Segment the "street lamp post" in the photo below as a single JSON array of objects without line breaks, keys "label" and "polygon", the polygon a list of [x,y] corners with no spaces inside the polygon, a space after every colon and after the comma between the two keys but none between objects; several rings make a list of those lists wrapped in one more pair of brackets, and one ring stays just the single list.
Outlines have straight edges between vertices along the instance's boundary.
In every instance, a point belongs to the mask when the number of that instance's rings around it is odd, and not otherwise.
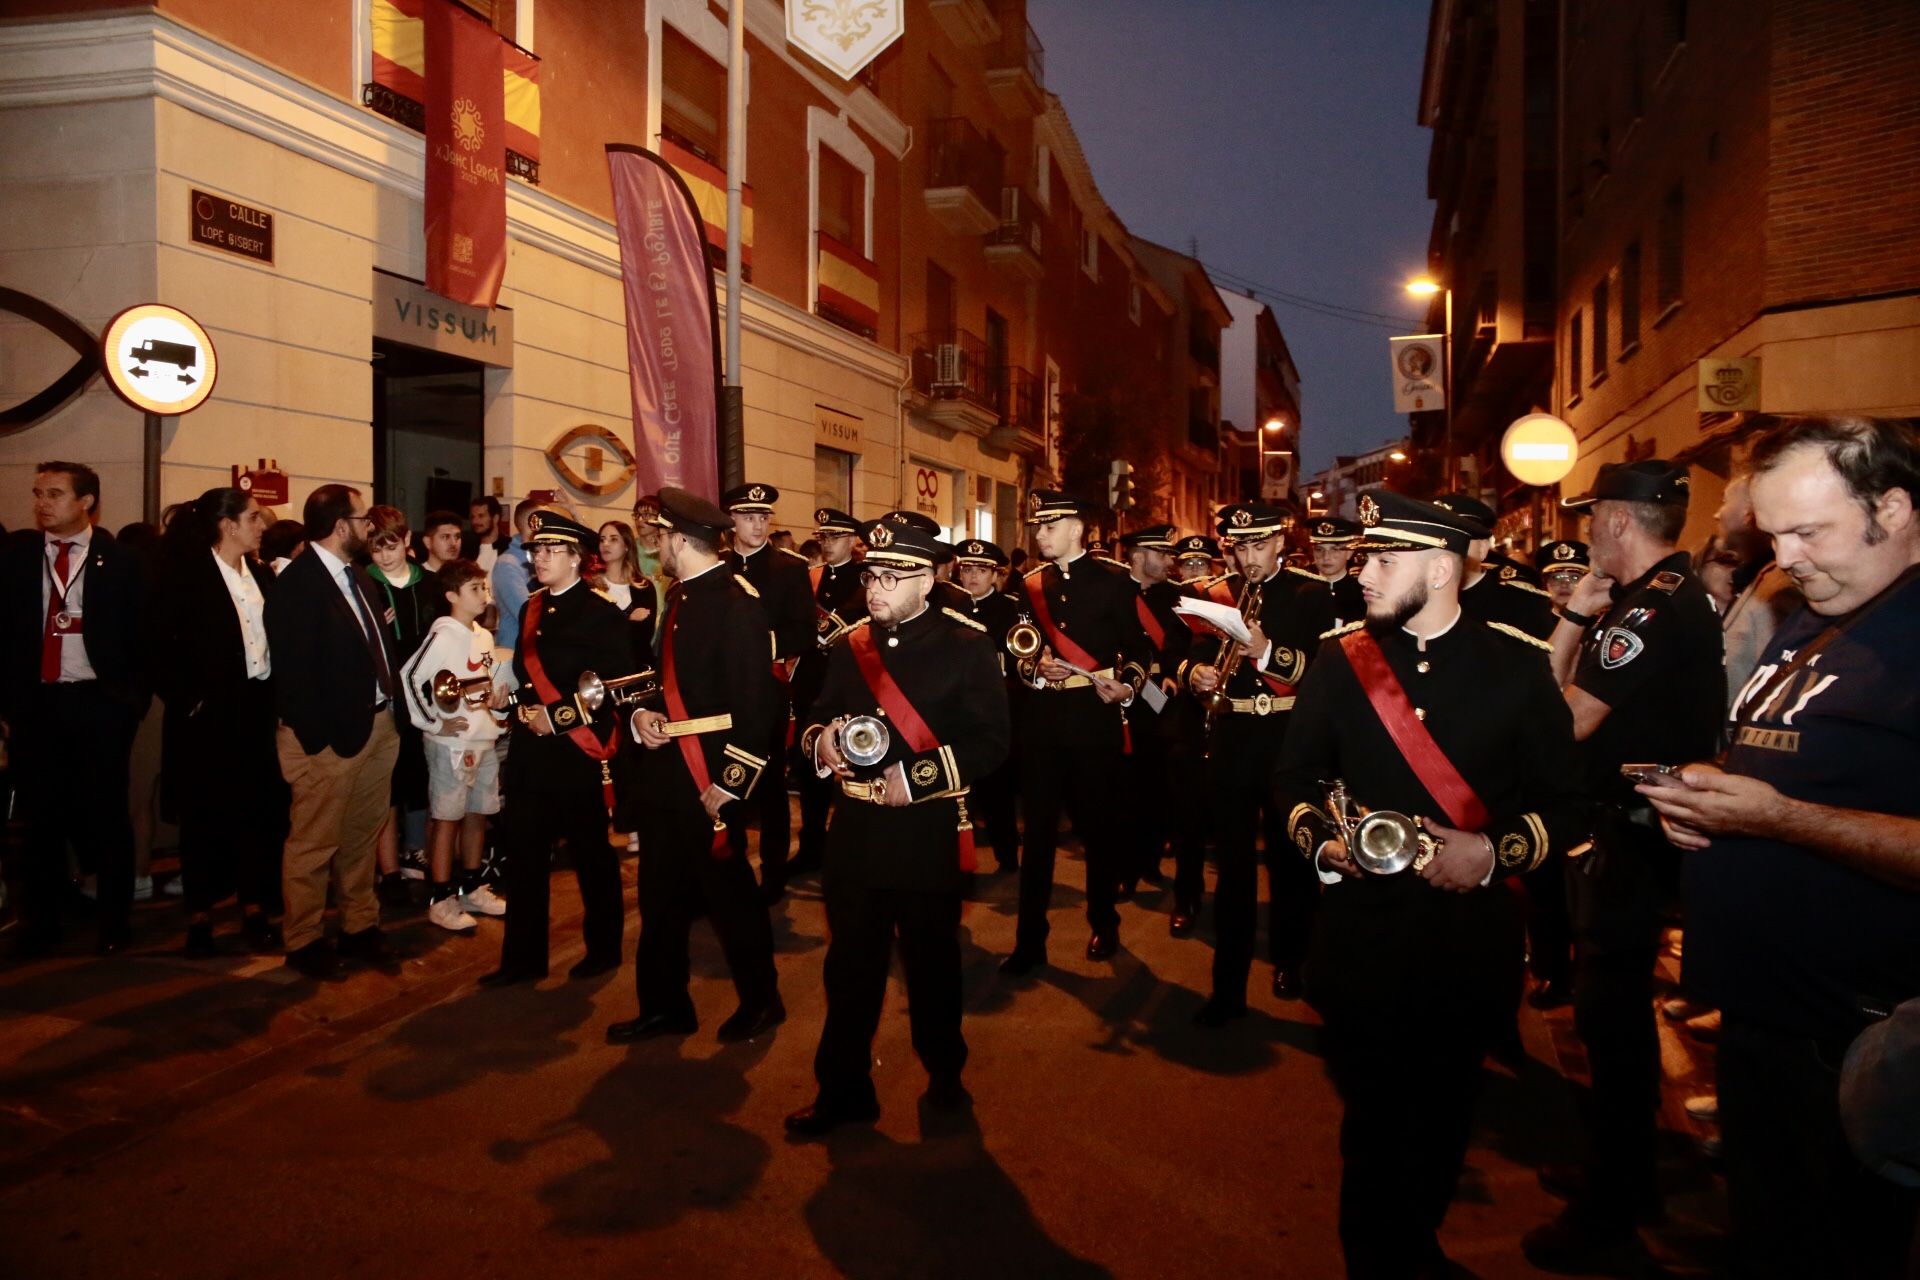
[{"label": "street lamp post", "polygon": [[1417,297],[1430,297],[1436,294],[1444,294],[1444,312],[1442,344],[1443,388],[1443,469],[1444,489],[1451,491],[1454,487],[1455,470],[1452,443],[1452,425],[1454,416],[1452,366],[1452,291],[1450,285],[1444,285],[1428,276],[1422,276],[1409,281],[1406,286],[1408,293]]},{"label": "street lamp post", "polygon": [[1256,435],[1258,480],[1258,490],[1254,497],[1261,500],[1265,500],[1267,475],[1265,468],[1265,456],[1269,451],[1266,446],[1267,437],[1272,436],[1278,438],[1285,428],[1286,420],[1283,415],[1275,414],[1264,423],[1262,430]]}]

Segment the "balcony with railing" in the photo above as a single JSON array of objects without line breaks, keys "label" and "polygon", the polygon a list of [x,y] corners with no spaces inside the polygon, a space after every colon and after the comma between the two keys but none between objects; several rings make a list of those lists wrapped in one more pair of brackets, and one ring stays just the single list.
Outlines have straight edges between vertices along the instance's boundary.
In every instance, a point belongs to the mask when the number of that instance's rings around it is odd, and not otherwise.
[{"label": "balcony with railing", "polygon": [[[727,238],[727,179],[723,164],[716,163],[693,144],[677,137],[664,128],[660,138],[660,154],[684,179],[701,216],[707,244],[709,264],[716,270],[724,270]],[[742,243],[743,279],[751,280],[754,219],[752,187],[742,183]]]},{"label": "balcony with railing", "polygon": [[1024,25],[1021,30],[1003,32],[1000,48],[985,74],[986,84],[997,109],[1011,119],[1031,118],[1045,110],[1044,48],[1030,25]]},{"label": "balcony with railing", "polygon": [[951,40],[962,46],[985,44],[997,41],[1001,35],[1001,27],[993,5],[987,0],[928,0],[928,7]]},{"label": "balcony with railing", "polygon": [[994,380],[1001,405],[1001,423],[986,437],[989,445],[1016,452],[1039,453],[1044,447],[1043,408],[1043,385],[1041,380],[1028,370],[1010,366],[1001,369]]},{"label": "balcony with railing", "polygon": [[815,311],[822,318],[870,340],[876,338],[880,289],[876,265],[856,250],[824,232],[817,232],[816,287]]},{"label": "balcony with railing", "polygon": [[1044,226],[1038,207],[1027,192],[1017,187],[1005,187],[1001,193],[1001,219],[998,227],[987,235],[985,255],[989,263],[1005,269],[1013,276],[1038,281],[1044,274]]},{"label": "balcony with railing", "polygon": [[999,424],[1001,399],[985,342],[976,335],[960,330],[944,333],[919,333],[910,338],[912,385],[922,403],[920,413],[937,425],[984,436]]},{"label": "balcony with railing", "polygon": [[1001,148],[964,118],[946,118],[930,121],[927,129],[928,175],[924,196],[928,210],[946,229],[958,235],[985,235],[1000,225],[999,204],[1004,160]]},{"label": "balcony with railing", "polygon": [[1195,365],[1198,377],[1208,385],[1217,385],[1219,377],[1220,357],[1218,345],[1212,336],[1197,324],[1189,327],[1188,352]]}]

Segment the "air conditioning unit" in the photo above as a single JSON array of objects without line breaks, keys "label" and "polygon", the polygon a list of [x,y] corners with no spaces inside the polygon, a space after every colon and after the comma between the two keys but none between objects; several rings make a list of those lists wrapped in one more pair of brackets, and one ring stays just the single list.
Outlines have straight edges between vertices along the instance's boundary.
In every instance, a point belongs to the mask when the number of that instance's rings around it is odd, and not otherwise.
[{"label": "air conditioning unit", "polygon": [[936,389],[959,388],[965,386],[965,351],[958,343],[939,343],[935,350],[935,368],[933,384]]}]

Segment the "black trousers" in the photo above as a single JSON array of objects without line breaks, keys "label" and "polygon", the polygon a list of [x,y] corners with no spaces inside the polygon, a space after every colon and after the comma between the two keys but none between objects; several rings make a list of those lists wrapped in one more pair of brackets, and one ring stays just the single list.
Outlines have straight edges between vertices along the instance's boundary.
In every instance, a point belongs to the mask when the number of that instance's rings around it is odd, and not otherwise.
[{"label": "black trousers", "polygon": [[1550,858],[1540,867],[1522,877],[1527,906],[1526,917],[1530,970],[1542,982],[1565,982],[1572,977],[1573,934],[1565,883],[1566,867],[1564,859]]},{"label": "black trousers", "polygon": [[1840,1124],[1838,1080],[1846,1046],[1786,1033],[1725,1013],[1717,1049],[1717,1082],[1732,1233],[1734,1274],[1743,1277],[1843,1276],[1879,1280],[1908,1276],[1909,1250],[1914,1241],[1917,1193],[1880,1178],[1861,1166],[1850,1150]]},{"label": "black trousers", "polygon": [[801,823],[795,855],[787,867],[790,873],[819,869],[823,863],[828,825],[835,798],[839,793],[836,781],[831,777],[822,779],[808,762],[796,759],[794,766],[800,797]]},{"label": "black trousers", "polygon": [[520,773],[514,777],[502,804],[496,842],[505,854],[505,885],[509,901],[501,960],[502,967],[545,974],[549,960],[551,849],[555,839],[566,839],[584,909],[583,936],[589,958],[619,960],[624,928],[624,909],[617,852],[607,841],[608,816],[596,766],[582,756],[579,769],[568,769],[558,778]]},{"label": "black trousers", "polygon": [[767,885],[785,885],[792,835],[786,780],[788,748],[787,738],[789,722],[784,703],[773,736],[767,746],[768,765],[755,785],[755,790],[747,805],[754,815],[760,834],[761,879]]},{"label": "black trousers", "polygon": [[1196,909],[1204,895],[1204,871],[1210,831],[1212,798],[1207,789],[1207,765],[1197,741],[1182,739],[1168,743],[1166,754],[1169,785],[1174,798],[1171,804],[1169,842],[1175,865],[1174,889],[1177,902]]},{"label": "black trousers", "polygon": [[638,891],[641,931],[635,972],[640,1015],[695,1015],[689,992],[689,935],[697,907],[703,904],[718,935],[741,1005],[758,1005],[777,996],[771,925],[736,825],[744,816],[742,804],[725,811],[732,835],[720,857],[712,852],[713,825],[681,775],[686,797],[659,803],[657,790],[649,790],[650,820],[641,827]]},{"label": "black trousers", "polygon": [[290,791],[277,765],[273,690],[269,681],[248,681],[232,706],[203,708],[183,725],[168,750],[177,754],[166,767],[181,796],[180,855],[184,907],[192,914],[206,913],[231,891],[244,907],[257,907],[274,917],[281,911],[281,855],[288,826]]},{"label": "black trousers", "polygon": [[858,1111],[876,1103],[871,1076],[871,1045],[880,1020],[896,934],[906,985],[912,1045],[929,1076],[938,1079],[958,1076],[968,1056],[961,1030],[962,1004],[961,954],[958,934],[961,902],[957,893],[886,889],[838,880],[826,885],[826,910],[831,939],[823,967],[828,1014],[813,1064],[822,1106]]},{"label": "black trousers", "polygon": [[96,915],[102,932],[117,933],[127,929],[132,901],[134,854],[129,798],[130,753],[139,721],[132,709],[108,696],[93,682],[36,685],[15,721],[10,748],[20,811],[25,826],[23,874],[19,876],[23,925],[29,935],[48,939],[58,933],[60,907],[69,890],[66,855],[70,841],[81,865],[97,874]]},{"label": "black trousers", "polygon": [[1004,869],[1017,868],[1020,858],[1018,812],[1019,769],[1010,759],[972,786],[970,808],[976,811],[997,865]]},{"label": "black trousers", "polygon": [[1125,756],[1122,774],[1125,790],[1122,800],[1124,813],[1122,882],[1130,886],[1150,874],[1158,874],[1169,836],[1169,800],[1166,745],[1160,734],[1156,716],[1137,710],[1129,710],[1131,751]]},{"label": "black trousers", "polygon": [[1594,849],[1567,871],[1568,896],[1575,935],[1574,974],[1575,1027],[1587,1048],[1591,1078],[1587,1101],[1589,1209],[1631,1223],[1641,1205],[1656,1194],[1655,1143],[1661,1074],[1657,1031],[1652,1004],[1661,904],[1672,891],[1672,849],[1655,830],[1614,821],[1596,830]]},{"label": "black trousers", "polygon": [[1214,909],[1216,939],[1212,975],[1214,997],[1244,1003],[1256,940],[1259,862],[1266,864],[1269,886],[1268,957],[1276,968],[1295,969],[1304,958],[1321,886],[1310,864],[1285,835],[1285,814],[1278,811],[1269,789],[1229,757],[1216,756],[1212,797],[1216,828],[1215,855],[1217,874]]},{"label": "black trousers", "polygon": [[1025,822],[1022,852],[1016,949],[1044,955],[1049,928],[1047,916],[1053,886],[1059,822],[1065,809],[1086,851],[1086,919],[1095,932],[1108,934],[1118,930],[1116,894],[1122,871],[1114,790],[1124,762],[1117,714],[1087,689],[1035,693],[1034,698],[1049,700],[1035,707],[1023,721],[1020,748],[1021,798]]}]

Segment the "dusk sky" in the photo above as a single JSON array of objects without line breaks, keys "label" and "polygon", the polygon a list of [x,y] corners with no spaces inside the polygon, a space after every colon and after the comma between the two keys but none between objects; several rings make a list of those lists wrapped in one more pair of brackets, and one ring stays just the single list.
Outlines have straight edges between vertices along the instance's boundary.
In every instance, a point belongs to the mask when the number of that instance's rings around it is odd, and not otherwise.
[{"label": "dusk sky", "polygon": [[[1305,465],[1308,470],[1405,433],[1406,419],[1393,414],[1387,340],[1391,332],[1418,333],[1420,308],[1403,292],[1404,281],[1423,270],[1432,212],[1423,181],[1430,134],[1416,120],[1429,3],[1423,0],[1029,0],[1029,18],[1046,48],[1046,86],[1062,97],[1104,197],[1132,232],[1184,251],[1197,238],[1199,256],[1225,287],[1252,280],[1255,293],[1272,304],[1302,377]],[[1353,323],[1287,304],[1272,289],[1406,320],[1406,327]]]}]

